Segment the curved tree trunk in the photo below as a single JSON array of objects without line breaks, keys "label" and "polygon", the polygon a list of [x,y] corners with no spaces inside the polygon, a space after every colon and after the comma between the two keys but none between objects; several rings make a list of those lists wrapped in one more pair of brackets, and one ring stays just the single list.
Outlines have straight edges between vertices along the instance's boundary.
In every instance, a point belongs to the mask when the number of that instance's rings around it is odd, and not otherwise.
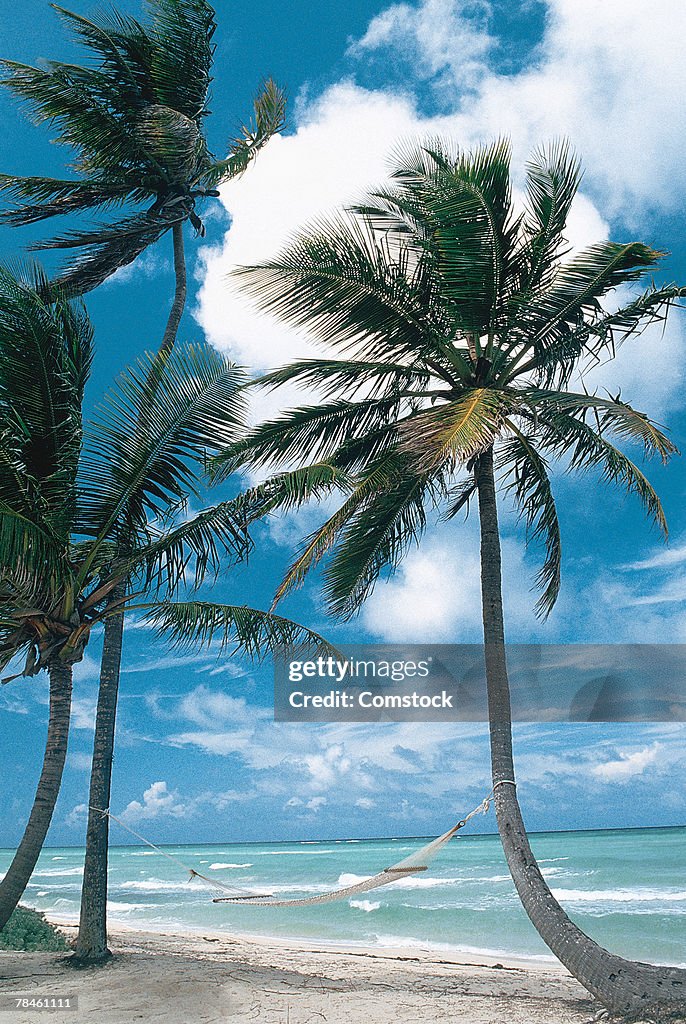
[{"label": "curved tree trunk", "polygon": [[184,221],[176,221],[172,227],[173,237],[175,281],[175,294],[165,330],[158,354],[160,356],[168,355],[173,348],[185,306],[187,291],[187,276],[185,258],[183,232]]},{"label": "curved tree trunk", "polygon": [[501,587],[501,558],[492,449],[481,455],[476,466],[481,537],[482,602],[492,768],[498,829],[509,869],[524,908],[542,939],[576,979],[611,1012],[634,1018],[649,1014],[686,1013],[686,970],[648,965],[626,960],[607,951],[587,936],[570,920],[547,886],[531,850],[517,799],[512,751],[511,712],[505,649]]},{"label": "curved tree trunk", "polygon": [[[114,615],[106,620],[101,667],[89,795],[89,806],[79,928],[74,959],[80,962],[98,962],[107,959],[111,954],[107,947],[107,923],[108,845],[109,818],[98,811],[109,810],[117,704],[122,650],[124,613]],[[119,586],[112,594],[112,602],[124,597],[124,587]]]},{"label": "curved tree trunk", "polygon": [[67,750],[71,709],[72,667],[56,659],[49,667],[50,685],[50,699],[47,737],[42,769],[33,805],[25,831],[12,861],[0,885],[0,931],[4,927],[24,892],[42,848],[52,818],[60,787]]}]

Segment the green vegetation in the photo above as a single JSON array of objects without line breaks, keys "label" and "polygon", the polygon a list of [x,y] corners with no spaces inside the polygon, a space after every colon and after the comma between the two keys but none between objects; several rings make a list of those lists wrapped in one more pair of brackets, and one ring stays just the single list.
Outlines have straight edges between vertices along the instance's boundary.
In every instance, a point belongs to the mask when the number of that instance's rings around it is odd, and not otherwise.
[{"label": "green vegetation", "polygon": [[70,947],[63,933],[50,924],[42,913],[24,907],[19,905],[14,911],[5,927],[0,933],[0,949],[5,950],[24,951],[67,952]]},{"label": "green vegetation", "polygon": [[[265,80],[255,99],[252,118],[228,144],[226,156],[218,160],[209,150],[205,134],[215,48],[216,14],[208,0],[148,0],[145,23],[116,10],[91,20],[80,14],[56,8],[82,48],[83,64],[50,60],[39,68],[7,60],[0,62],[5,71],[4,85],[27,106],[35,123],[49,125],[56,143],[68,147],[75,178],[0,175],[0,189],[15,205],[0,215],[3,222],[17,226],[78,214],[105,214],[109,220],[79,227],[37,244],[37,248],[64,250],[68,254],[55,282],[65,297],[77,297],[94,289],[119,269],[130,264],[151,245],[171,233],[175,279],[174,296],[158,355],[138,384],[147,389],[147,405],[136,407],[130,424],[132,445],[140,450],[155,443],[152,409],[160,376],[165,374],[186,303],[187,285],[184,230],[188,222],[199,236],[205,233],[199,213],[206,201],[218,198],[217,186],[243,173],[266,142],[285,125],[285,94],[272,80]],[[81,925],[77,953],[95,961],[106,957],[106,897],[107,819],[91,808],[108,806],[124,623],[124,601],[134,588],[135,571],[123,572],[106,596],[107,612],[90,794]],[[165,606],[156,625],[169,627],[176,642],[194,635],[200,643],[233,630],[247,650],[267,645],[298,628],[282,619],[249,609],[227,609],[188,601],[184,606]],[[192,558],[202,574],[230,532],[232,549],[248,547],[248,537],[231,512],[220,539],[202,515],[193,542],[179,532],[173,559],[183,566]],[[141,542],[139,511],[126,498],[106,530],[110,553],[124,571]],[[172,461],[162,468],[155,517],[176,513],[194,486],[185,468],[172,486],[183,489],[173,500],[166,486],[179,468]],[[201,435],[187,422],[184,443],[191,447]],[[151,543],[143,523],[142,545]]]},{"label": "green vegetation", "polygon": [[[524,210],[513,201],[509,144],[503,140],[466,154],[450,141],[431,140],[398,148],[389,186],[373,193],[343,215],[318,221],[279,255],[264,264],[236,272],[261,309],[318,338],[336,357],[302,360],[267,374],[254,385],[269,389],[288,384],[317,389],[319,402],[290,410],[258,426],[214,461],[217,476],[249,467],[277,466],[285,470],[261,487],[274,506],[288,507],[338,491],[342,502],[332,516],[306,540],[276,594],[277,601],[299,584],[321,561],[324,597],[332,614],[348,620],[358,612],[378,581],[399,566],[410,547],[420,543],[430,516],[450,521],[476,503],[481,537],[481,586],[493,786],[498,827],[508,865],[524,908],[544,941],[574,976],[610,1010],[628,1014],[678,1005],[686,974],[678,969],[630,962],[605,951],[570,920],[549,889],[530,848],[517,799],[503,614],[498,492],[509,497],[544,559],[535,579],[541,595],[536,609],[545,618],[557,600],[561,576],[561,532],[556,509],[552,470],[589,472],[639,498],[649,518],[667,533],[660,499],[634,458],[654,456],[666,463],[677,448],[650,417],[617,397],[587,390],[584,372],[614,355],[617,345],[667,316],[670,305],[686,295],[679,285],[636,287],[663,255],[639,242],[602,241],[571,255],[564,229],[580,179],[579,163],[564,141],[535,152],[527,166]],[[623,286],[629,301],[615,310],[612,297]]]},{"label": "green vegetation", "polygon": [[[72,665],[80,661],[93,629],[122,619],[123,610],[141,610],[157,631],[176,643],[234,642],[255,654],[298,636],[317,642],[317,638],[287,620],[258,610],[187,599],[187,570],[192,561],[196,586],[245,554],[249,547],[247,502],[227,500],[186,519],[186,501],[197,496],[206,456],[241,437],[244,374],[208,346],[187,345],[174,349],[161,364],[149,354],[118,378],[84,432],[80,406],[92,356],[92,330],[83,306],[65,299],[40,273],[24,281],[0,267],[0,568],[0,670],[20,655],[25,677],[46,669],[50,678],[50,715],[43,767],[25,832],[0,886],[0,927],[4,926],[23,894],[45,839],[61,784],[69,731]],[[110,764],[114,719],[109,716],[104,755],[98,747],[99,764]],[[103,792],[89,793],[91,806],[110,806]],[[104,864],[93,877],[106,879]],[[171,599],[182,589],[184,601]]]}]

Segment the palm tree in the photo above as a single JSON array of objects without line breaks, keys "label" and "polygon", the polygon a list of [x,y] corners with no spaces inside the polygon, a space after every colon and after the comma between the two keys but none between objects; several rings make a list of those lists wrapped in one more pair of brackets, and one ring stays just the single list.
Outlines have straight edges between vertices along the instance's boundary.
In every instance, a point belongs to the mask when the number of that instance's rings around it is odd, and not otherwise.
[{"label": "palm tree", "polygon": [[103,404],[101,415],[87,439],[81,464],[84,496],[80,529],[96,552],[104,548],[108,561],[108,585],[99,587],[98,598],[103,601],[104,639],[96,717],[80,921],[74,960],[96,964],[108,958],[106,918],[108,817],[101,813],[109,804],[125,612],[138,611],[164,637],[177,646],[229,646],[257,659],[278,646],[307,642],[326,646],[318,635],[278,615],[252,608],[177,597],[191,568],[196,589],[250,549],[249,524],[272,504],[260,495],[223,501],[184,520],[187,500],[201,498],[201,479],[208,458],[242,430],[242,372],[208,346],[187,345],[142,359],[134,369],[127,371]]},{"label": "palm tree", "polygon": [[24,663],[19,673],[30,677],[45,668],[50,680],[49,725],[42,769],[27,827],[13,860],[0,885],[0,930],[18,901],[31,874],[48,829],[59,789],[65,760],[71,707],[72,665],[80,659],[89,633],[81,619],[75,582],[76,570],[69,547],[76,513],[76,478],[82,434],[81,403],[92,354],[92,331],[81,310],[59,300],[49,307],[36,294],[47,282],[38,275],[25,284],[17,280],[5,269],[0,267],[0,664],[4,670],[17,657]]},{"label": "palm tree", "polygon": [[73,166],[78,177],[70,181],[39,176],[0,175],[0,188],[21,205],[1,215],[7,224],[24,225],[60,215],[128,207],[117,219],[76,230],[34,246],[80,251],[64,267],[56,280],[67,295],[80,295],[96,287],[119,268],[129,264],[167,232],[172,231],[176,288],[162,348],[172,346],[187,297],[183,226],[188,219],[199,234],[205,233],[195,208],[208,197],[217,197],[217,186],[244,171],[255,155],[284,124],[285,94],[268,79],[254,102],[254,119],[229,146],[227,158],[218,159],[209,151],[204,133],[214,52],[215,12],[207,0],[148,0],[149,26],[114,10],[109,20],[95,22],[53,4],[88,50],[93,62],[83,65],[51,61],[42,69],[10,61],[1,62],[8,73],[3,83],[30,106],[35,122],[55,124],[60,129],[56,141],[77,151]]},{"label": "palm tree", "polygon": [[216,461],[218,474],[240,465],[284,464],[299,467],[275,477],[264,490],[275,506],[296,487],[302,500],[334,489],[344,496],[339,509],[308,539],[278,591],[277,600],[302,581],[308,570],[328,554],[323,586],[331,611],[347,619],[358,610],[381,574],[396,567],[410,546],[420,541],[431,507],[450,519],[477,497],[481,539],[481,584],[493,784],[498,827],[510,871],[525,910],[546,943],[579,981],[609,1009],[629,1014],[684,1009],[685,971],[630,962],[603,950],[569,919],[547,886],[532,854],[518,804],[512,753],[510,700],[504,636],[496,482],[509,494],[545,556],[536,580],[542,591],[537,610],[547,616],[560,587],[561,540],[548,463],[560,459],[567,470],[592,470],[638,497],[650,518],[667,531],[661,502],[640,468],[617,444],[668,460],[676,448],[659,427],[620,398],[590,393],[576,382],[584,366],[613,354],[615,345],[659,319],[686,288],[650,286],[618,310],[602,302],[616,287],[640,280],[662,255],[640,243],[599,242],[566,260],[565,222],[580,179],[578,163],[564,142],[536,152],[528,165],[525,208],[517,213],[511,196],[509,144],[502,141],[467,154],[439,141],[399,151],[390,185],[347,214],[315,225],[274,260],[235,272],[261,308],[309,331],[342,357],[304,360],[264,376],[256,385],[273,387],[289,382],[316,387],[323,401],[291,410],[260,426]]},{"label": "palm tree", "polygon": [[[284,123],[285,97],[269,79],[254,102],[254,120],[229,147],[226,159],[216,159],[209,151],[204,135],[214,50],[215,14],[207,0],[149,0],[150,26],[115,12],[108,22],[96,22],[56,7],[95,58],[95,67],[51,62],[45,70],[5,61],[8,76],[4,83],[31,106],[37,120],[59,125],[58,141],[77,150],[77,180],[0,176],[0,187],[22,205],[2,215],[8,224],[23,225],[59,215],[127,205],[137,207],[113,222],[53,239],[36,248],[77,249],[81,254],[67,264],[57,280],[68,294],[81,294],[92,289],[172,230],[176,290],[156,362],[150,364],[148,385],[153,388],[174,345],[186,301],[187,281],[183,226],[188,219],[197,232],[205,234],[196,209],[205,198],[218,196],[217,186],[245,170],[255,155]],[[106,623],[96,724],[90,806],[106,807],[109,795],[124,621],[122,610]],[[106,873],[108,820],[92,810],[89,817],[79,950],[81,958],[106,956],[105,911]],[[120,609],[128,584],[124,579],[108,596],[111,607]],[[147,412],[135,427],[140,435],[147,430]]]},{"label": "palm tree", "polygon": [[[123,611],[134,611],[175,644],[230,644],[256,657],[278,644],[318,638],[290,621],[255,609],[196,600],[190,595],[174,600],[192,566],[196,587],[230,559],[243,556],[251,543],[246,528],[259,505],[242,500],[224,501],[184,519],[187,496],[197,494],[198,473],[205,457],[236,438],[242,419],[242,372],[206,346],[185,346],[172,353],[161,369],[151,354],[121,376],[88,431],[82,429],[81,402],[92,356],[92,330],[83,309],[52,290],[40,272],[27,284],[0,269],[0,653],[2,666],[23,655],[20,675],[33,675],[46,668],[50,677],[50,714],[44,764],[26,831],[0,888],[0,930],[5,925],[32,873],[53,814],[67,749],[71,698],[71,665],[80,660],[94,628],[121,620]],[[106,762],[94,774],[94,784],[110,777]],[[154,383],[150,382],[151,367],[158,365]]]},{"label": "palm tree", "polygon": [[[98,509],[90,508],[88,531],[92,537],[109,544],[114,564],[119,566],[115,584],[106,597],[105,628],[94,738],[80,921],[74,957],[75,962],[97,964],[111,956],[107,944],[107,870],[109,818],[101,812],[109,807],[125,611],[141,611],[160,634],[177,646],[209,646],[216,641],[257,659],[280,644],[321,641],[315,634],[280,616],[250,608],[193,600],[158,600],[162,587],[170,596],[183,587],[187,570],[192,567],[195,589],[252,547],[247,528],[267,504],[263,498],[226,500],[169,529],[169,519],[182,514],[188,497],[200,498],[199,485],[207,456],[219,448],[218,436],[236,432],[241,422],[240,384],[243,376],[210,348],[177,347],[162,362],[154,355],[141,362],[134,379],[128,374],[107,404],[107,422],[100,428],[94,449],[84,457],[85,472],[93,492],[101,498]],[[121,457],[122,477],[132,482],[130,489],[108,486],[112,450]],[[221,382],[229,365],[232,384],[230,392]],[[154,590],[153,600],[142,599],[138,591]],[[199,372],[204,364],[211,372]]]}]

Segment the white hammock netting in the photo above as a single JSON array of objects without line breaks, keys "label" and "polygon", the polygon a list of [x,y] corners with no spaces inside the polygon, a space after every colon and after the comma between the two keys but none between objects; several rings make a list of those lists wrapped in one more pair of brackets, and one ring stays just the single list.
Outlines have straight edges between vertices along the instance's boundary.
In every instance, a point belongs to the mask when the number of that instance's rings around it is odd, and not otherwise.
[{"label": "white hammock netting", "polygon": [[314,896],[290,899],[281,899],[269,894],[260,894],[228,886],[205,876],[184,864],[174,856],[156,846],[107,811],[100,811],[161,855],[178,864],[189,873],[191,880],[198,879],[213,889],[228,894],[215,897],[212,902],[246,906],[293,907],[323,904],[347,899],[386,885],[403,878],[426,871],[430,863],[455,834],[468,823],[471,818],[480,813],[488,813],[492,796],[492,792],[472,811],[449,830],[399,862],[370,877],[353,884]]},{"label": "white hammock netting", "polygon": [[398,880],[427,870],[430,862],[453,836],[461,825],[456,825],[444,834],[396,864],[358,883],[315,896],[285,900],[266,895],[262,896],[255,895],[214,897],[213,902],[259,906],[284,907],[305,906],[328,903],[346,899],[386,885]]}]

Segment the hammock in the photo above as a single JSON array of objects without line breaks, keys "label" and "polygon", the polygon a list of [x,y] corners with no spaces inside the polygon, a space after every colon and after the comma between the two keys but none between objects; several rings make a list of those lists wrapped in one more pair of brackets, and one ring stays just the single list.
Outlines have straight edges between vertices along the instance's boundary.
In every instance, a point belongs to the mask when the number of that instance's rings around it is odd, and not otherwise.
[{"label": "hammock", "polygon": [[152,849],[183,867],[189,874],[190,880],[198,879],[215,889],[229,894],[213,898],[213,903],[227,903],[235,905],[286,907],[317,905],[343,900],[386,885],[403,878],[426,871],[430,863],[455,834],[465,826],[475,815],[488,812],[493,795],[493,790],[478,806],[446,832],[402,860],[374,875],[357,883],[314,896],[291,899],[279,899],[270,894],[258,894],[225,885],[203,875],[184,864],[177,858],[152,843],[118,819],[107,810],[98,810],[135,836]]},{"label": "hammock", "polygon": [[[444,846],[468,820],[464,819],[442,835],[406,858],[371,877],[352,885],[314,896],[309,897],[283,900],[269,896],[260,896],[256,895],[215,897],[212,902],[250,905],[254,906],[289,907],[322,904],[346,899],[389,884],[400,879],[428,870],[428,865]],[[485,802],[476,810],[482,810]]]}]

